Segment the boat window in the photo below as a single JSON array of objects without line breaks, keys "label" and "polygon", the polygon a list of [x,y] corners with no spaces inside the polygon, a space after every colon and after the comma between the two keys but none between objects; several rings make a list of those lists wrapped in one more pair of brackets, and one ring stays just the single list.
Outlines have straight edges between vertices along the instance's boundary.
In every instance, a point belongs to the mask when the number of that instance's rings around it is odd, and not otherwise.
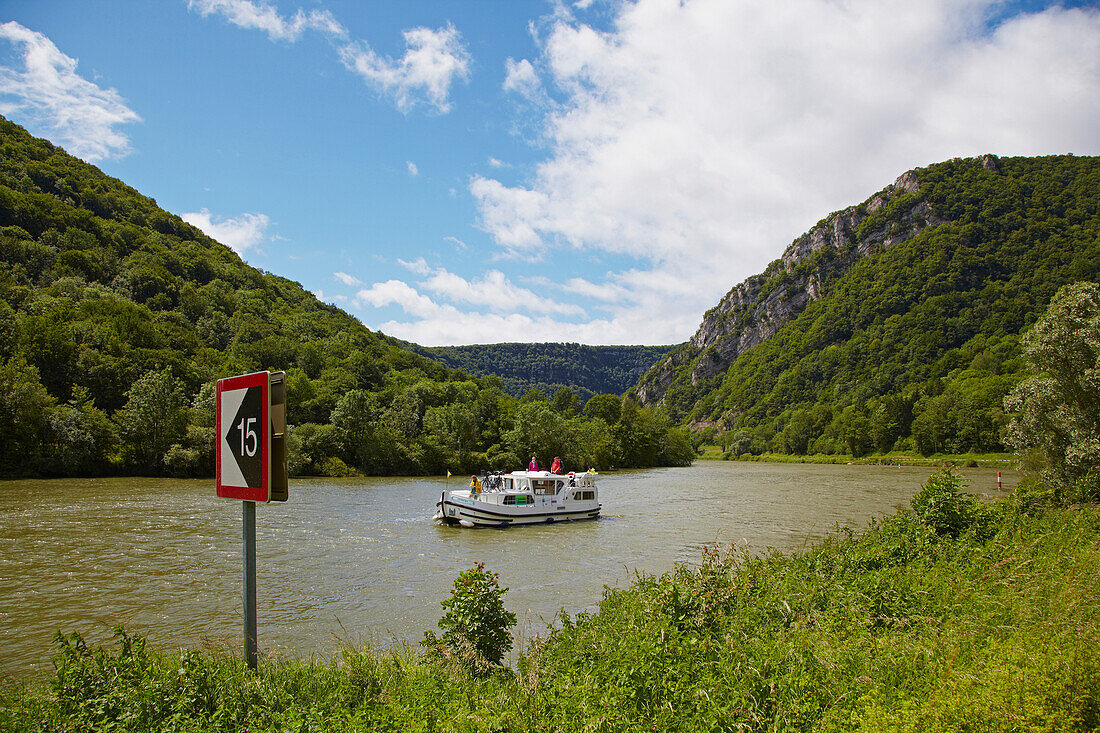
[{"label": "boat window", "polygon": [[554,495],[556,492],[556,485],[558,482],[547,480],[533,480],[532,483],[535,495]]},{"label": "boat window", "polygon": [[503,487],[505,491],[511,490],[513,487],[513,479],[509,477],[503,478]]},{"label": "boat window", "polygon": [[577,491],[573,493],[576,500],[595,500],[595,491]]}]

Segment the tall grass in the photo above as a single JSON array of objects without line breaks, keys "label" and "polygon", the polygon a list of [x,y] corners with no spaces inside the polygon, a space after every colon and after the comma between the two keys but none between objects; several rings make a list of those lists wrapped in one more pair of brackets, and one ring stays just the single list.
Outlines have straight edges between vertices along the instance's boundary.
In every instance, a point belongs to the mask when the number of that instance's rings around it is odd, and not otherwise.
[{"label": "tall grass", "polygon": [[489,676],[475,676],[452,657],[405,648],[388,651],[349,648],[329,663],[271,659],[251,673],[237,656],[201,651],[162,655],[120,630],[113,648],[87,648],[76,634],[59,638],[56,672],[47,685],[5,688],[0,699],[0,730],[453,731],[1079,731],[1100,729],[1100,511],[1095,507],[1020,511],[1007,501],[991,507],[973,505],[950,484],[924,496],[924,505],[944,506],[954,525],[929,521],[927,512],[909,511],[873,523],[861,534],[842,529],[809,551],[755,557],[707,547],[697,562],[660,576],[638,575],[629,589],[607,590],[598,612],[571,617],[563,613],[554,629],[530,641],[515,670],[499,667]]}]

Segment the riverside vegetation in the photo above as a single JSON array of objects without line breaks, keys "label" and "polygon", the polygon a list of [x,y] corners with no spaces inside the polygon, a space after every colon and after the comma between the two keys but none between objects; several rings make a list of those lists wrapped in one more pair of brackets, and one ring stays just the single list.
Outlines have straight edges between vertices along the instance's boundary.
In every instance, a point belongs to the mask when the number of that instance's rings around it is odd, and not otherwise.
[{"label": "riverside vegetation", "polygon": [[860,535],[844,529],[810,550],[754,557],[705,547],[699,562],[659,576],[639,575],[629,589],[607,590],[597,612],[571,617],[563,612],[554,628],[527,641],[514,668],[496,664],[511,641],[501,638],[513,622],[492,572],[476,567],[459,576],[437,639],[430,633],[423,647],[347,648],[331,662],[268,658],[252,673],[238,654],[212,650],[159,651],[119,629],[115,646],[89,648],[77,634],[60,635],[52,678],[4,685],[0,697],[0,729],[14,731],[570,731],[575,730],[866,731],[1086,731],[1100,725],[1100,513],[1095,505],[1059,506],[1028,479],[1011,501],[983,505],[962,490],[960,477],[946,470],[930,478],[907,511],[874,522]]}]

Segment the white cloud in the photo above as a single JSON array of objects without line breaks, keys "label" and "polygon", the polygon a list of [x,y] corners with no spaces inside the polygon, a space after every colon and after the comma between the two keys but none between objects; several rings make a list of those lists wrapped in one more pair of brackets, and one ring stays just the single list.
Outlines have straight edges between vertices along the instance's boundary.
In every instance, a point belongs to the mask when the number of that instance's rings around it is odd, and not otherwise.
[{"label": "white cloud", "polygon": [[542,249],[543,241],[538,230],[547,228],[547,222],[542,213],[548,208],[549,202],[545,193],[517,188],[508,188],[496,180],[475,176],[471,180],[469,188],[478,203],[482,228],[493,235],[494,239],[511,254],[533,257]]},{"label": "white cloud", "polygon": [[517,62],[510,57],[505,60],[506,77],[502,87],[505,91],[514,92],[532,101],[538,101],[544,98],[545,94],[541,82],[530,61],[523,59]]},{"label": "white cloud", "polygon": [[188,6],[205,17],[212,14],[219,14],[229,22],[242,28],[264,31],[273,40],[297,41],[303,32],[307,30],[317,31],[329,36],[344,36],[347,32],[329,11],[316,9],[306,12],[300,9],[291,17],[283,17],[275,7],[265,2],[254,2],[250,0],[189,0]]},{"label": "white cloud", "polygon": [[[677,342],[690,336],[704,311],[735,283],[759,271],[792,240],[829,212],[862,200],[907,169],[955,157],[991,152],[1003,155],[1100,152],[1100,10],[1052,8],[986,23],[1003,5],[997,0],[848,0],[789,0],[783,3],[735,3],[724,0],[640,0],[620,4],[610,31],[597,31],[558,9],[543,40],[540,64],[564,100],[544,113],[542,132],[548,155],[522,186],[474,175],[468,185],[479,209],[479,223],[506,256],[535,260],[561,247],[624,258],[637,264],[608,274],[601,285],[576,278],[570,287],[591,294],[607,287],[618,296],[599,342]],[[506,87],[524,94],[538,81],[533,64],[508,60]]]},{"label": "white cloud", "polygon": [[490,167],[499,169],[507,167],[506,163],[494,157],[490,156],[487,161]]},{"label": "white cloud", "polygon": [[415,177],[419,175],[419,171],[417,165],[411,161],[406,161],[408,171],[411,176]]},{"label": "white cloud", "polygon": [[398,264],[412,272],[419,275],[426,275],[430,273],[431,269],[423,257],[419,257],[412,261],[406,261],[401,259],[397,259]]},{"label": "white cloud", "polygon": [[360,307],[368,306],[378,308],[394,305],[400,306],[411,316],[422,319],[438,317],[443,309],[429,298],[420,294],[413,288],[406,283],[398,280],[390,280],[385,282],[373,284],[370,288],[363,289],[357,292],[353,300],[354,304]]},{"label": "white cloud", "polygon": [[[275,6],[261,0],[188,0],[189,7],[204,16],[216,15],[241,28],[265,32],[272,41],[296,42],[306,30],[317,32],[333,40],[343,65],[381,92],[391,96],[399,110],[406,112],[421,103],[426,103],[440,113],[450,112],[450,89],[454,79],[469,79],[471,58],[458,31],[450,24],[438,29],[419,27],[404,31],[406,50],[404,56],[396,60],[380,56],[364,41],[349,41],[347,30],[330,11],[314,9],[307,12],[299,8],[291,17],[281,14]],[[410,163],[410,173],[416,167]]]},{"label": "white cloud", "polygon": [[244,213],[235,218],[223,219],[214,216],[204,207],[200,212],[184,213],[181,218],[199,229],[212,238],[229,247],[242,256],[251,248],[263,241],[266,230],[271,222],[266,214]]},{"label": "white cloud", "polygon": [[404,56],[397,60],[381,57],[363,42],[346,44],[340,48],[341,59],[347,68],[381,91],[392,96],[399,110],[407,111],[424,99],[440,113],[449,112],[451,105],[449,97],[450,86],[455,79],[468,79],[471,59],[458,31],[450,24],[435,30],[423,27],[414,28],[403,32],[407,48]]},{"label": "white cloud", "polygon": [[550,287],[544,288],[544,294],[538,294],[529,289],[516,286],[500,270],[491,270],[476,280],[468,280],[443,269],[435,270],[422,284],[426,289],[453,302],[485,307],[495,311],[528,311],[540,313],[551,313],[566,316],[584,316],[584,310],[576,304],[559,302],[551,295],[556,291]]},{"label": "white cloud", "polygon": [[35,133],[43,135],[75,155],[90,161],[123,157],[131,151],[129,138],[117,129],[120,125],[142,121],[114,88],[103,89],[76,73],[77,60],[62,53],[50,39],[15,22],[0,23],[0,38],[16,46],[22,56],[23,70],[0,66],[0,114],[20,121]]},{"label": "white cloud", "polygon": [[346,273],[338,271],[333,274],[334,279],[337,280],[347,286],[354,287],[364,284],[361,280],[356,277]]},{"label": "white cloud", "polygon": [[570,278],[563,287],[568,292],[574,293],[580,296],[604,302],[622,302],[630,298],[630,292],[622,286],[611,283],[598,284],[582,278]]}]

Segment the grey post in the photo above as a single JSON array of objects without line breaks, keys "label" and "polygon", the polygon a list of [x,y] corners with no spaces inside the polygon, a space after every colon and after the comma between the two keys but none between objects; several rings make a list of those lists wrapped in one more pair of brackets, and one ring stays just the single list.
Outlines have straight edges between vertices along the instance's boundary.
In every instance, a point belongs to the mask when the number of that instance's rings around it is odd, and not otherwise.
[{"label": "grey post", "polygon": [[258,642],[256,600],[256,544],[255,521],[256,503],[251,501],[242,501],[243,510],[242,521],[243,549],[243,602],[244,624],[244,646],[246,663],[250,669],[256,669],[258,658]]}]

